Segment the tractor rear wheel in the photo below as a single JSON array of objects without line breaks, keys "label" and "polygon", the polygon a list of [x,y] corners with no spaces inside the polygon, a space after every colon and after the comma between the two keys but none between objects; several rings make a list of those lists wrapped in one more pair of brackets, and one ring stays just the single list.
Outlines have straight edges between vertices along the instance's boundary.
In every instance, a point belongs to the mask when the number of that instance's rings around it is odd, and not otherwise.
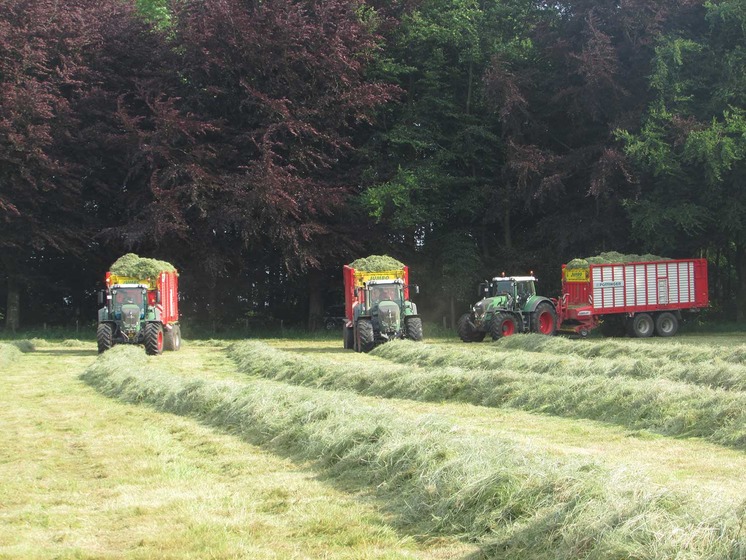
[{"label": "tractor rear wheel", "polygon": [[556,333],[556,325],[557,321],[554,306],[547,302],[542,302],[537,307],[531,316],[531,332],[552,336]]},{"label": "tractor rear wheel", "polygon": [[111,324],[107,323],[100,323],[97,328],[97,338],[98,352],[101,353],[112,348],[113,346],[113,330]]},{"label": "tractor rear wheel", "polygon": [[495,341],[501,338],[515,334],[517,329],[517,323],[516,319],[513,315],[506,313],[497,313],[493,318],[490,328],[490,333],[492,337],[493,341]]},{"label": "tractor rear wheel", "polygon": [[151,355],[159,355],[162,353],[164,344],[164,337],[162,325],[158,323],[149,323],[145,324],[144,339],[146,354]]},{"label": "tractor rear wheel", "polygon": [[415,317],[413,318],[405,319],[405,324],[406,338],[415,341],[422,341],[423,337],[423,329],[422,322],[421,318]]},{"label": "tractor rear wheel", "polygon": [[640,338],[647,338],[652,336],[654,331],[654,323],[652,317],[646,313],[641,313],[634,316],[631,321],[631,331],[634,336]]},{"label": "tractor rear wheel", "polygon": [[670,337],[675,335],[679,327],[679,322],[677,318],[673,313],[668,312],[660,313],[655,320],[655,330],[659,337]]},{"label": "tractor rear wheel", "polygon": [[371,320],[367,319],[359,319],[357,323],[357,351],[366,353],[371,351],[374,347],[375,340],[373,326]]},{"label": "tractor rear wheel", "polygon": [[458,321],[456,326],[458,335],[462,341],[467,343],[476,342],[480,342],[484,340],[486,333],[475,329],[471,321],[471,315],[468,313],[462,315]]}]

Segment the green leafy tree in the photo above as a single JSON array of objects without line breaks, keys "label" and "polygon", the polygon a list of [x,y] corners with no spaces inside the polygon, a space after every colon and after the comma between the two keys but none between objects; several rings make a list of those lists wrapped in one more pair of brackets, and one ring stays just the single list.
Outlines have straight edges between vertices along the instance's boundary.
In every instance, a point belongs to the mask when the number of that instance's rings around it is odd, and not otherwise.
[{"label": "green leafy tree", "polygon": [[[746,218],[746,191],[743,186],[746,175],[746,51],[746,16],[740,2],[705,3],[706,10],[693,14],[688,25],[663,38],[656,48],[650,84],[656,95],[638,132],[622,131],[618,135],[624,141],[627,154],[636,163],[640,176],[640,190],[626,201],[635,234],[639,239],[650,239],[654,249],[663,252],[689,254],[706,250],[713,262],[724,266],[724,270],[716,269],[715,284],[721,298],[736,300],[734,305],[726,304],[740,320],[746,317]],[[731,266],[738,282],[732,294],[724,293],[720,280],[728,276]]]}]

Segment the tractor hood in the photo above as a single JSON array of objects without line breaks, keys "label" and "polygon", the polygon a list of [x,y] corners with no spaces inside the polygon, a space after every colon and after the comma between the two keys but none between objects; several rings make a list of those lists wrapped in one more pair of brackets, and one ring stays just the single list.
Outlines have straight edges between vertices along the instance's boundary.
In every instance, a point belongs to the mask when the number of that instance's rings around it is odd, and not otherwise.
[{"label": "tractor hood", "polygon": [[399,305],[392,301],[383,301],[378,304],[378,318],[380,322],[381,331],[385,333],[393,333],[399,330],[401,322],[400,323],[401,311]]},{"label": "tractor hood", "polygon": [[477,316],[480,316],[487,312],[497,308],[504,309],[512,306],[512,297],[508,295],[500,295],[482,299],[474,305],[474,311]]}]

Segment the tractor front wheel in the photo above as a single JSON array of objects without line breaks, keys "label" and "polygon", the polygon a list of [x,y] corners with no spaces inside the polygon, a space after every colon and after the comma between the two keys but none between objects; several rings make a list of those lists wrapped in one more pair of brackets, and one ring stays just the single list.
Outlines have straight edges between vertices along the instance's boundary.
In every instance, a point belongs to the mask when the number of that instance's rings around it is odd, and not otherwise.
[{"label": "tractor front wheel", "polygon": [[158,323],[147,323],[145,327],[144,340],[146,354],[151,355],[159,355],[162,353],[164,344],[164,337],[162,325]]},{"label": "tractor front wheel", "polygon": [[422,322],[421,318],[415,317],[413,318],[405,319],[405,324],[406,338],[415,341],[423,341],[423,329]]},{"label": "tractor front wheel", "polygon": [[374,347],[375,342],[373,325],[370,319],[359,319],[357,323],[357,351],[366,353],[371,351]]},{"label": "tractor front wheel", "polygon": [[501,338],[515,334],[517,330],[517,323],[515,317],[507,313],[497,313],[494,317],[491,323],[490,333],[492,337],[493,341],[495,341]]},{"label": "tractor front wheel", "polygon": [[97,338],[98,352],[101,353],[112,348],[113,346],[113,330],[111,324],[107,323],[100,323],[97,328]]},{"label": "tractor front wheel", "polygon": [[553,305],[547,302],[543,302],[538,305],[531,317],[531,331],[537,333],[551,336],[556,333],[556,312]]},{"label": "tractor front wheel", "polygon": [[471,315],[468,313],[462,315],[458,321],[456,326],[458,335],[462,341],[467,343],[476,342],[480,342],[484,340],[486,333],[475,329],[471,321]]}]

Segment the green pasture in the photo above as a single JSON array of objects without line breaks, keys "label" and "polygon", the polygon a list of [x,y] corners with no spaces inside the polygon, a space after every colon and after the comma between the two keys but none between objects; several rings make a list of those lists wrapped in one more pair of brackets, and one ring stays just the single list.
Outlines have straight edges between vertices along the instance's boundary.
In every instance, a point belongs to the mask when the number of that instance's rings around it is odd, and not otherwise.
[{"label": "green pasture", "polygon": [[148,358],[139,347],[118,347],[98,357],[93,341],[28,338],[0,343],[0,421],[6,434],[0,445],[0,472],[5,483],[0,490],[0,558],[488,558],[709,559],[746,560],[746,464],[743,349],[737,334],[712,335],[698,344],[694,334],[670,340],[587,340],[518,336],[495,343],[461,344],[446,336],[423,343],[389,343],[366,355],[344,350],[336,337],[282,337],[258,340],[186,339],[181,351]]}]

